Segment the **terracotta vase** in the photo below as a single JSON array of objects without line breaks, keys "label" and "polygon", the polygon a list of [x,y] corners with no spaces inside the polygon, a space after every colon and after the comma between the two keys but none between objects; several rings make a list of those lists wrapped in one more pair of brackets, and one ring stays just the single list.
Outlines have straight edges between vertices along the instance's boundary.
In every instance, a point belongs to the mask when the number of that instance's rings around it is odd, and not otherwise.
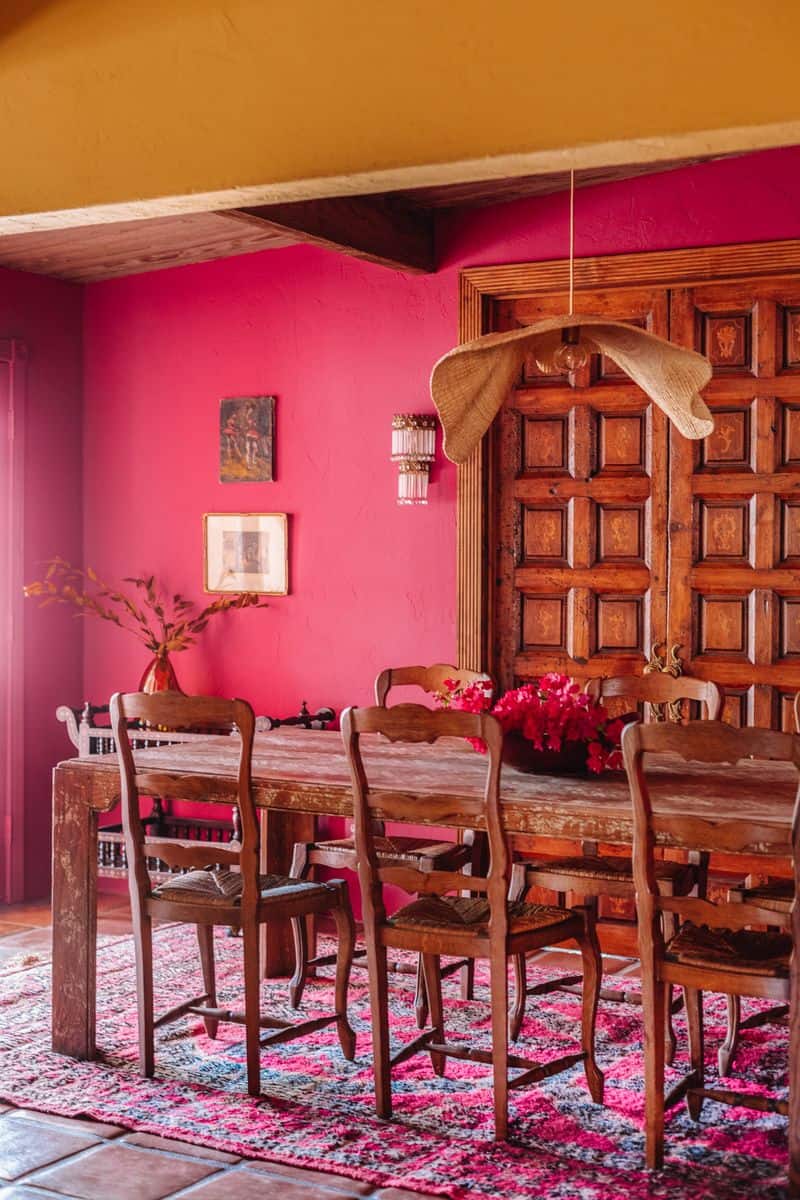
[{"label": "terracotta vase", "polygon": [[144,672],[139,683],[139,691],[149,693],[172,691],[182,692],[168,653],[164,652],[153,657]]},{"label": "terracotta vase", "polygon": [[588,746],[586,742],[566,741],[560,750],[539,750],[517,730],[505,735],[503,745],[503,761],[525,773],[560,774],[581,774],[587,772]]}]

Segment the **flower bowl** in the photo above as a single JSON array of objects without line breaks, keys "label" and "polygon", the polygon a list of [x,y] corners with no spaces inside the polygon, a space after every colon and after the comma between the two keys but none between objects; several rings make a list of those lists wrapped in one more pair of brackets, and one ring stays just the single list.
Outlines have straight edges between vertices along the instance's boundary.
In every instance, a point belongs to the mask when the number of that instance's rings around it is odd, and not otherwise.
[{"label": "flower bowl", "polygon": [[562,743],[561,749],[539,749],[518,731],[512,731],[505,734],[503,741],[503,762],[525,773],[548,774],[586,774],[588,770],[588,744],[584,741],[568,740]]}]

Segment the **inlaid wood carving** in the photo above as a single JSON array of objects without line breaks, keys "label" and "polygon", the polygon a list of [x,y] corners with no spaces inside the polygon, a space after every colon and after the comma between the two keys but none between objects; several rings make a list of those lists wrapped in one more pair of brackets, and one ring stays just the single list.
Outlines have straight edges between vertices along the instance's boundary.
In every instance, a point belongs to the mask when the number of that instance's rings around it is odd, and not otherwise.
[{"label": "inlaid wood carving", "polygon": [[700,469],[717,470],[751,470],[752,450],[751,446],[752,432],[751,409],[749,404],[742,407],[714,408],[715,428],[712,434],[699,445],[699,455]]},{"label": "inlaid wood carving", "polygon": [[567,597],[563,595],[557,596],[533,595],[522,595],[521,649],[525,650],[542,648],[566,650],[566,605]]},{"label": "inlaid wood carving", "polygon": [[740,728],[750,724],[749,715],[749,705],[751,689],[745,688],[732,689],[726,687],[722,720],[726,722]]},{"label": "inlaid wood carving", "polygon": [[716,374],[749,371],[752,367],[752,317],[750,313],[737,313],[707,313],[702,315],[702,326],[701,341],[703,352],[711,362]]},{"label": "inlaid wood carving", "polygon": [[779,619],[779,655],[784,658],[800,656],[800,596],[780,596],[778,605]]},{"label": "inlaid wood carving", "polygon": [[568,551],[568,512],[566,504],[555,507],[530,505],[523,506],[522,519],[522,562],[546,561],[566,563]]},{"label": "inlaid wood carving", "polygon": [[718,501],[700,497],[695,503],[695,528],[697,535],[696,562],[712,562],[749,563],[751,513],[752,497],[739,500]]},{"label": "inlaid wood carving", "polygon": [[784,497],[779,499],[780,515],[780,545],[779,562],[794,565],[800,563],[800,498],[788,498]]},{"label": "inlaid wood carving", "polygon": [[596,600],[596,640],[595,653],[622,652],[644,654],[643,629],[642,597],[599,595]]},{"label": "inlaid wood carving", "polygon": [[597,525],[597,563],[606,563],[636,560],[644,561],[645,555],[644,532],[645,520],[644,504],[632,506],[619,506],[607,504],[595,505]]},{"label": "inlaid wood carving", "polygon": [[782,364],[785,368],[800,367],[800,308],[786,307],[784,311],[783,338],[783,349]]},{"label": "inlaid wood carving", "polygon": [[748,597],[700,595],[697,599],[697,653],[708,656],[721,655],[746,658],[749,638],[749,626]]},{"label": "inlaid wood carving", "polygon": [[568,472],[568,433],[566,417],[546,418],[537,418],[525,417],[523,421],[523,429],[521,441],[522,451],[522,469],[531,472],[546,472],[555,471]]},{"label": "inlaid wood carving", "polygon": [[598,471],[633,472],[645,473],[645,423],[643,414],[628,415],[599,412],[597,416],[597,437]]},{"label": "inlaid wood carving", "polygon": [[784,403],[781,407],[782,427],[781,452],[780,465],[790,469],[800,469],[800,404]]}]

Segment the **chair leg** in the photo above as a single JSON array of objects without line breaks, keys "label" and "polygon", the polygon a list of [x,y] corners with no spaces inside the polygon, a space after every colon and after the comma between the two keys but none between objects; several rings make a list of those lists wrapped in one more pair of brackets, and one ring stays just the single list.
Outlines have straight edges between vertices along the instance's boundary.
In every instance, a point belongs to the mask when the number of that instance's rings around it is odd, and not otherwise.
[{"label": "chair leg", "polygon": [[336,979],[335,984],[335,1009],[337,1016],[337,1030],[343,1055],[349,1062],[355,1058],[356,1036],[349,1022],[347,1008],[349,979],[351,970],[355,940],[355,926],[346,883],[341,882],[340,887],[341,904],[333,910],[337,936]]},{"label": "chair leg", "polygon": [[416,977],[415,1000],[415,1006],[416,1024],[419,1029],[423,1029],[427,1023],[429,1007],[428,1000],[428,994],[426,988],[426,983],[421,954],[418,959]]},{"label": "chair leg", "polygon": [[259,928],[255,921],[251,920],[242,923],[245,994],[245,1021],[248,1094],[256,1097],[261,1094],[260,1048],[260,987]]},{"label": "chair leg", "polygon": [[462,1000],[467,1001],[474,1000],[475,960],[470,958],[462,967],[460,975],[460,996]]},{"label": "chair leg", "polygon": [[387,1119],[392,1117],[390,1047],[388,1013],[388,983],[386,947],[375,943],[374,935],[367,930],[366,935],[372,1028],[376,1112],[378,1116]]},{"label": "chair leg", "polygon": [[[306,981],[310,973],[308,965],[309,953],[308,922],[305,916],[291,918],[291,923],[295,955],[295,969],[289,984],[289,996],[291,1006],[296,1009],[300,1006]],[[308,876],[308,847],[306,843],[295,843],[289,874],[291,878],[304,879]]]},{"label": "chair leg", "polygon": [[[213,937],[214,933],[214,927],[210,925],[196,925],[205,992],[208,1004],[213,1008],[217,1007],[214,947]],[[216,1038],[219,1022],[217,1018],[209,1017],[203,1017],[204,1025],[209,1038]]]},{"label": "chair leg", "polygon": [[642,962],[642,993],[644,1032],[646,1166],[652,1169],[662,1169],[664,1153],[664,1091],[665,1045],[664,1033],[666,990],[664,984],[656,980],[654,964]]},{"label": "chair leg", "polygon": [[[677,1047],[677,1041],[673,1021],[673,988],[671,984],[667,984],[665,1002],[665,1061],[669,1066],[673,1063]],[[665,943],[669,941],[678,932],[678,918],[676,913],[662,912],[662,918]],[[672,884],[663,886],[664,894],[672,895]]]},{"label": "chair leg", "polygon": [[527,998],[527,983],[526,958],[524,954],[514,955],[513,962],[515,989],[514,1001],[509,1024],[509,1041],[516,1041],[520,1034],[525,1014]]},{"label": "chair leg", "polygon": [[495,1120],[495,1141],[507,1141],[508,1133],[508,997],[507,960],[505,953],[500,953],[498,949],[492,948],[490,964],[493,1084]]},{"label": "chair leg", "polygon": [[727,1028],[725,1040],[718,1050],[718,1068],[720,1076],[727,1076],[730,1072],[730,1068],[738,1048],[740,1036],[741,1010],[741,998],[730,994],[727,998]]},{"label": "chair leg", "polygon": [[[692,988],[684,988],[692,1073],[694,1077],[694,1087],[704,1088],[704,1056],[703,999],[702,991]],[[690,1115],[694,1121],[699,1120],[703,1104],[703,1097],[690,1094],[687,1097],[687,1104]]]},{"label": "chair leg", "polygon": [[587,1083],[593,1102],[600,1104],[604,1101],[604,1076],[597,1064],[595,1050],[596,1017],[602,981],[602,959],[593,910],[587,908],[584,912],[584,933],[578,940],[582,958],[583,981],[582,986],[582,1016],[581,1033],[582,1049],[586,1055],[584,1066]]},{"label": "chair leg", "polygon": [[[420,956],[430,1008],[431,1024],[435,1036],[435,1040],[441,1043],[445,1041],[444,1022],[441,982],[441,962],[439,956],[435,955],[424,954]],[[431,1051],[430,1054],[433,1071],[438,1076],[444,1076],[446,1059],[443,1054]]]},{"label": "chair leg", "polygon": [[143,913],[134,911],[133,918],[136,967],[137,1003],[140,1072],[145,1077],[149,1078],[154,1076],[154,1020],[152,926],[151,918]]}]

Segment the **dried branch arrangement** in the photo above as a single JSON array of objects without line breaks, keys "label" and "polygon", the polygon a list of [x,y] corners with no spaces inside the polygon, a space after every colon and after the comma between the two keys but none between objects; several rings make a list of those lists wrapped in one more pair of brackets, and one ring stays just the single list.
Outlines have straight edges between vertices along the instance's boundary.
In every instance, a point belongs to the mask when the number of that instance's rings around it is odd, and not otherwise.
[{"label": "dried branch arrangement", "polygon": [[122,582],[133,585],[135,592],[129,594],[104,582],[90,566],[83,570],[57,556],[47,562],[45,578],[24,586],[25,596],[41,598],[41,607],[54,603],[75,606],[77,618],[92,615],[128,630],[156,656],[184,650],[193,645],[214,615],[234,609],[267,607],[267,603],[251,592],[220,596],[197,613],[195,604],[178,593],[166,595],[157,587],[153,576],[145,578],[127,577]]}]

